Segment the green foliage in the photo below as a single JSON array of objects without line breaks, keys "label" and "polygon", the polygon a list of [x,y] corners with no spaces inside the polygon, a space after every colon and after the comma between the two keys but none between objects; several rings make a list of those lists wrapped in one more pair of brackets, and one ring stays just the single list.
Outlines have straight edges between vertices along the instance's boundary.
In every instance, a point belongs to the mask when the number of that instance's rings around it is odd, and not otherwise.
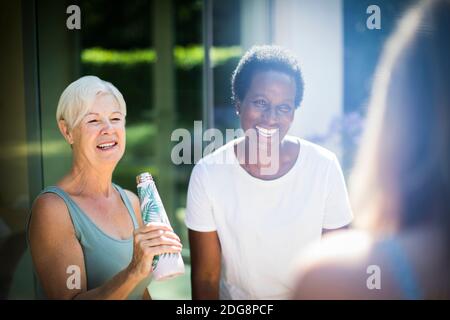
[{"label": "green foliage", "polygon": [[[97,47],[84,49],[81,54],[81,59],[83,64],[105,65],[104,64],[129,66],[143,63],[148,64],[154,64],[157,60],[157,55],[154,49],[113,50]],[[176,46],[173,51],[176,68],[188,69],[202,65],[204,57],[204,51],[203,46],[197,45],[188,47]],[[210,54],[213,65],[216,66],[226,63],[228,60],[242,56],[242,49],[238,46],[231,46],[229,47],[213,47]]]},{"label": "green foliage", "polygon": [[126,65],[144,63],[153,63],[156,59],[156,54],[154,50],[148,49],[138,49],[122,51],[118,50],[110,50],[97,47],[93,48],[84,49],[81,54],[81,59],[83,63],[102,64],[122,64]]}]

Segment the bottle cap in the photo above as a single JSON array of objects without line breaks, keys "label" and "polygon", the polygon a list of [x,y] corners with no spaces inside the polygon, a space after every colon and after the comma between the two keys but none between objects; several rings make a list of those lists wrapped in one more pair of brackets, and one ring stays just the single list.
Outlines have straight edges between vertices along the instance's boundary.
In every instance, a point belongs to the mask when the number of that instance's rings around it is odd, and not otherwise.
[{"label": "bottle cap", "polygon": [[136,183],[138,184],[146,181],[150,181],[154,179],[153,178],[149,172],[144,172],[140,174],[136,177]]}]

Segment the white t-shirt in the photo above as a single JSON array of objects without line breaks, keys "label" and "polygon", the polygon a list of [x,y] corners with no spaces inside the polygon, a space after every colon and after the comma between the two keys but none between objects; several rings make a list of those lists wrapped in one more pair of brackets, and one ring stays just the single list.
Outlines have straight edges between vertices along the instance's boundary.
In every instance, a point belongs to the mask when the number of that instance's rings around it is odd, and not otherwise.
[{"label": "white t-shirt", "polygon": [[290,269],[300,251],[313,242],[320,240],[322,229],[333,229],[345,226],[351,222],[353,217],[341,168],[335,155],[324,148],[299,138],[291,137],[300,143],[300,152],[295,164],[286,174],[276,180],[264,180],[253,177],[241,167],[235,155],[233,146],[238,140],[233,140],[199,161],[193,169],[189,184],[185,223],[189,229],[202,232],[217,231],[222,251],[222,265],[220,287],[220,299],[285,299],[289,297],[292,281]]}]

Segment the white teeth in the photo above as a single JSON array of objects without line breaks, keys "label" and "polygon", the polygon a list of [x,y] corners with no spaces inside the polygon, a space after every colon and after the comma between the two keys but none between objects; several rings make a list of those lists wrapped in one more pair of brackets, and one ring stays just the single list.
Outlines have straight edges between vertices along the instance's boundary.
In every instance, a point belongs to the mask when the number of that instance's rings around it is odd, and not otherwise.
[{"label": "white teeth", "polygon": [[257,126],[256,127],[256,128],[261,135],[268,137],[272,136],[279,130],[277,129],[268,129]]},{"label": "white teeth", "polygon": [[98,147],[103,148],[101,149],[109,148],[115,145],[117,143],[113,142],[111,143],[107,143],[98,145]]}]

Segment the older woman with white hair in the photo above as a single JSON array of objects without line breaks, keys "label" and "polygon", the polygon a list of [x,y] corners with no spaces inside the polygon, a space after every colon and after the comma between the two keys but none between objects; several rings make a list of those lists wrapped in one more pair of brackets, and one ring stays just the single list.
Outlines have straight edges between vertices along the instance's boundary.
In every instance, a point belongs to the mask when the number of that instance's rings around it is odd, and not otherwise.
[{"label": "older woman with white hair", "polygon": [[71,169],[56,185],[45,188],[34,202],[27,230],[27,237],[32,257],[35,274],[36,294],[38,298],[63,299],[147,299],[151,298],[147,288],[151,280],[153,256],[161,254],[180,252],[182,247],[179,238],[168,225],[152,223],[144,227],[140,213],[139,199],[135,194],[118,186],[112,182],[113,171],[125,152],[125,127],[126,105],[122,94],[110,83],[93,76],[85,76],[70,84],[61,95],[57,110],[57,120],[60,131],[72,148],[73,160]]}]

